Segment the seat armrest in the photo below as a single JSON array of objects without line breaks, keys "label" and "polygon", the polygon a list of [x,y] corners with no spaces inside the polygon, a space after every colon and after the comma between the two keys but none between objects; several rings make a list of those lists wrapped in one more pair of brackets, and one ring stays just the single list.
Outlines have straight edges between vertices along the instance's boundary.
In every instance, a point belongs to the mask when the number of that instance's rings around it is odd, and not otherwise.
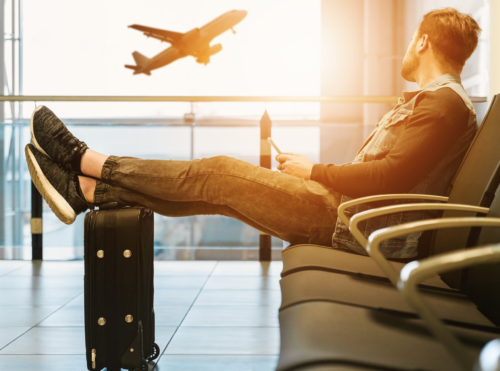
[{"label": "seat armrest", "polygon": [[418,314],[421,316],[429,330],[440,340],[450,353],[464,369],[471,370],[475,361],[468,354],[468,352],[459,341],[446,326],[435,314],[431,308],[426,305],[418,289],[418,284],[427,278],[437,274],[480,264],[489,263],[500,262],[500,244],[471,249],[467,249],[439,255],[419,261],[414,261],[407,264],[401,272],[398,284],[398,288],[407,302],[414,307]]},{"label": "seat armrest", "polygon": [[500,218],[494,218],[486,217],[482,218],[474,217],[458,217],[456,218],[445,218],[434,220],[426,220],[407,223],[400,225],[386,228],[373,232],[368,239],[367,252],[387,275],[390,281],[397,287],[398,284],[399,274],[388,261],[380,251],[380,244],[385,240],[417,232],[423,232],[429,230],[433,230],[450,228],[471,227],[500,227]]},{"label": "seat armrest", "polygon": [[350,207],[352,207],[361,204],[373,202],[390,200],[409,199],[435,201],[447,202],[449,198],[448,197],[432,195],[422,194],[386,194],[384,195],[380,195],[370,196],[359,198],[345,202],[339,205],[337,212],[339,217],[346,226],[350,224],[349,219],[345,214],[345,210]]},{"label": "seat armrest", "polygon": [[349,229],[351,233],[361,245],[366,249],[368,241],[359,228],[359,223],[362,221],[379,216],[395,213],[412,211],[443,210],[450,210],[470,212],[481,213],[488,214],[489,208],[468,205],[458,204],[421,203],[416,204],[408,204],[388,206],[361,212],[353,216],[350,221]]}]

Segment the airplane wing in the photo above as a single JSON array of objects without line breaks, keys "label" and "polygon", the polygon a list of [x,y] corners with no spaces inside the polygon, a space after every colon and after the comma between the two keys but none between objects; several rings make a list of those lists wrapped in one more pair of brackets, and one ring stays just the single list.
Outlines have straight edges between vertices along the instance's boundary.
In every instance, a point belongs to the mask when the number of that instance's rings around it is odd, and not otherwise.
[{"label": "airplane wing", "polygon": [[184,34],[176,32],[158,29],[140,25],[133,24],[128,27],[143,32],[146,36],[155,38],[172,44],[179,40]]}]

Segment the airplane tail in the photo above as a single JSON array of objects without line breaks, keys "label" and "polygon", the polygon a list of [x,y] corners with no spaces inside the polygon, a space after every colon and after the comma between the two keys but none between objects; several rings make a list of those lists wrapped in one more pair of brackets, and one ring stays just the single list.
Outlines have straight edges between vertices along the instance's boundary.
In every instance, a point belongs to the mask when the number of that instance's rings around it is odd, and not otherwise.
[{"label": "airplane tail", "polygon": [[136,65],[125,65],[125,67],[134,70],[134,75],[138,74],[143,73],[147,75],[151,75],[151,73],[149,70],[145,70],[145,68],[148,64],[150,60],[150,59],[139,53],[139,52],[136,51],[132,53],[134,59],[136,63]]},{"label": "airplane tail", "polygon": [[147,65],[150,60],[150,59],[146,57],[140,53],[136,51],[132,53],[132,55],[138,67],[143,67]]}]

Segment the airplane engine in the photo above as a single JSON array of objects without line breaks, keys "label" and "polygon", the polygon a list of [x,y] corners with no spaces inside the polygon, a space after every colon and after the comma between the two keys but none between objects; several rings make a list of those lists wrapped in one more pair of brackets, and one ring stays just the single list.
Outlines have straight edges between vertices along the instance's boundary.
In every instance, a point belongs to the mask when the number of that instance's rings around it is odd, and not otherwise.
[{"label": "airplane engine", "polygon": [[222,46],[221,44],[218,44],[211,46],[204,54],[199,56],[196,61],[198,63],[207,65],[210,61],[210,56],[214,55],[221,51],[222,50]]},{"label": "airplane engine", "polygon": [[206,53],[209,56],[215,55],[216,54],[222,50],[222,46],[221,44],[217,44],[212,46],[211,46]]}]

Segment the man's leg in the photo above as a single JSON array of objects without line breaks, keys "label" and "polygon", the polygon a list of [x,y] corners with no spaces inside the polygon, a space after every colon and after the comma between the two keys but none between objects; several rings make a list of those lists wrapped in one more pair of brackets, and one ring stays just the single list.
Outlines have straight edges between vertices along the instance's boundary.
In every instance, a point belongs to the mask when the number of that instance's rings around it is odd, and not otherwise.
[{"label": "man's leg", "polygon": [[[81,167],[83,174],[102,179],[95,184],[94,202],[99,203],[116,201],[144,205],[163,215],[178,216],[205,214],[219,214],[236,218],[260,230],[295,244],[300,243],[315,243],[330,246],[337,215],[338,197],[333,191],[316,182],[305,180],[259,167],[240,160],[223,156],[191,161],[145,160],[127,157],[104,156],[88,149],[82,157]],[[85,193],[85,181],[79,180]]]},{"label": "man's leg", "polygon": [[[225,205],[215,205],[200,201],[190,202],[175,202],[163,200],[124,188],[103,183],[92,178],[83,177],[79,177],[82,190],[86,200],[90,203],[94,203],[94,199],[99,204],[111,202],[117,202],[124,205],[137,206],[143,206],[149,208],[162,215],[172,217],[181,217],[197,215],[223,215],[237,219],[261,231],[279,238],[283,238],[277,235],[272,231],[266,229],[252,220]],[[95,191],[98,186],[99,190],[96,196]]]}]

